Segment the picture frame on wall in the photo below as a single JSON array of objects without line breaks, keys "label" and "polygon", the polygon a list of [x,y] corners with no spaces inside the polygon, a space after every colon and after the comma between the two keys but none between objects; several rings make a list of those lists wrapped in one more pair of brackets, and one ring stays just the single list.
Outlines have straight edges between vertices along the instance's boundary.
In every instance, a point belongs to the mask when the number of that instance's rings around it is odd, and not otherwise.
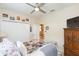
[{"label": "picture frame on wall", "polygon": [[46,26],[46,30],[49,30],[49,26]]},{"label": "picture frame on wall", "polygon": [[30,32],[32,32],[32,26],[30,26]]},{"label": "picture frame on wall", "polygon": [[19,20],[20,20],[20,16],[17,16],[16,19]]},{"label": "picture frame on wall", "polygon": [[26,18],[26,21],[28,21],[30,20]]},{"label": "picture frame on wall", "polygon": [[8,18],[8,14],[4,13],[3,12],[2,17]]},{"label": "picture frame on wall", "polygon": [[25,22],[25,19],[22,19],[22,22]]},{"label": "picture frame on wall", "polygon": [[10,15],[10,20],[15,20],[15,17],[11,16]]}]

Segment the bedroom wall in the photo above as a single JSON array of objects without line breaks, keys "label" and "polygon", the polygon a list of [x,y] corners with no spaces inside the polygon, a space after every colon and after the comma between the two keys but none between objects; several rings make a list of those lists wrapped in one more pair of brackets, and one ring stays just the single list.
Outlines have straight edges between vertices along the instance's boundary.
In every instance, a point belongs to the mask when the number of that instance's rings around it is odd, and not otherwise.
[{"label": "bedroom wall", "polygon": [[53,12],[47,15],[45,15],[41,18],[42,22],[43,23],[47,26],[49,26],[49,30],[47,32],[46,30],[45,41],[56,41],[57,42],[59,47],[61,51],[63,51],[64,39],[64,32],[63,28],[64,28],[68,27],[65,25],[67,25],[66,20],[73,17],[78,16],[79,16],[79,4],[75,4],[75,5],[70,6],[66,8],[65,8],[62,10],[55,12]]},{"label": "bedroom wall", "polygon": [[[26,24],[20,23],[14,23],[10,22],[0,21],[0,32],[9,32],[7,34],[9,38],[11,41],[15,41],[19,40],[23,42],[24,41],[28,41],[26,40],[33,39],[31,38],[35,35],[33,35],[34,33],[29,32],[30,30],[30,24],[33,25],[37,25],[35,26],[39,25],[39,21],[37,20],[40,18],[33,17],[28,15],[22,14],[8,10],[7,10],[0,8],[0,20],[7,19],[5,20],[9,20],[9,18],[2,18],[1,14],[2,16],[2,13],[5,13],[9,15],[10,16],[15,16],[13,17],[20,16],[22,18],[20,19],[25,19],[26,18],[30,19],[30,22]],[[39,29],[34,29],[37,30]]]}]

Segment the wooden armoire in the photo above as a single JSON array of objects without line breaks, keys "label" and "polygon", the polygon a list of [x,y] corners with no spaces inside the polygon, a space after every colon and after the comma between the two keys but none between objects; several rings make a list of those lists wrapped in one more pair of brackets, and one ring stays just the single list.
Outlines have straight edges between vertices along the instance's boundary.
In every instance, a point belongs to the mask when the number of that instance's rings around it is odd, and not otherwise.
[{"label": "wooden armoire", "polygon": [[64,55],[67,56],[79,56],[79,28],[64,28]]}]

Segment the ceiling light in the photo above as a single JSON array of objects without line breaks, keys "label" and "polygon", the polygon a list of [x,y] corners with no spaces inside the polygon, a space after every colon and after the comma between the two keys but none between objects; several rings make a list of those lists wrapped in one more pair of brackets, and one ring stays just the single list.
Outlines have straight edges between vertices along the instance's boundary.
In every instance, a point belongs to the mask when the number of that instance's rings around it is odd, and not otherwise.
[{"label": "ceiling light", "polygon": [[36,6],[35,11],[39,11],[39,8],[37,7]]}]

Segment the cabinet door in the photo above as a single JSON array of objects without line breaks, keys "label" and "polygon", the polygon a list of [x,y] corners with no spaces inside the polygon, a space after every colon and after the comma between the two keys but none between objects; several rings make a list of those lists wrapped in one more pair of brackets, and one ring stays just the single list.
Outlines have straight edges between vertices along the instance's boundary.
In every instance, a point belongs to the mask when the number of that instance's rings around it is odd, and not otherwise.
[{"label": "cabinet door", "polygon": [[73,36],[72,35],[73,31],[71,30],[65,30],[65,35],[64,33],[65,37],[65,47],[71,49],[72,49],[72,38]]},{"label": "cabinet door", "polygon": [[64,53],[66,57],[67,56],[77,56],[73,51],[66,48],[66,52]]},{"label": "cabinet door", "polygon": [[74,30],[73,35],[73,43],[72,46],[73,44],[72,48],[74,48],[72,50],[79,55],[79,30]]},{"label": "cabinet door", "polygon": [[65,30],[64,33],[64,40],[65,38],[64,42],[65,40],[64,51],[64,55],[67,56],[71,54],[71,52],[69,52],[69,49],[72,49],[72,39],[73,35],[72,37],[73,31],[71,30]]}]

